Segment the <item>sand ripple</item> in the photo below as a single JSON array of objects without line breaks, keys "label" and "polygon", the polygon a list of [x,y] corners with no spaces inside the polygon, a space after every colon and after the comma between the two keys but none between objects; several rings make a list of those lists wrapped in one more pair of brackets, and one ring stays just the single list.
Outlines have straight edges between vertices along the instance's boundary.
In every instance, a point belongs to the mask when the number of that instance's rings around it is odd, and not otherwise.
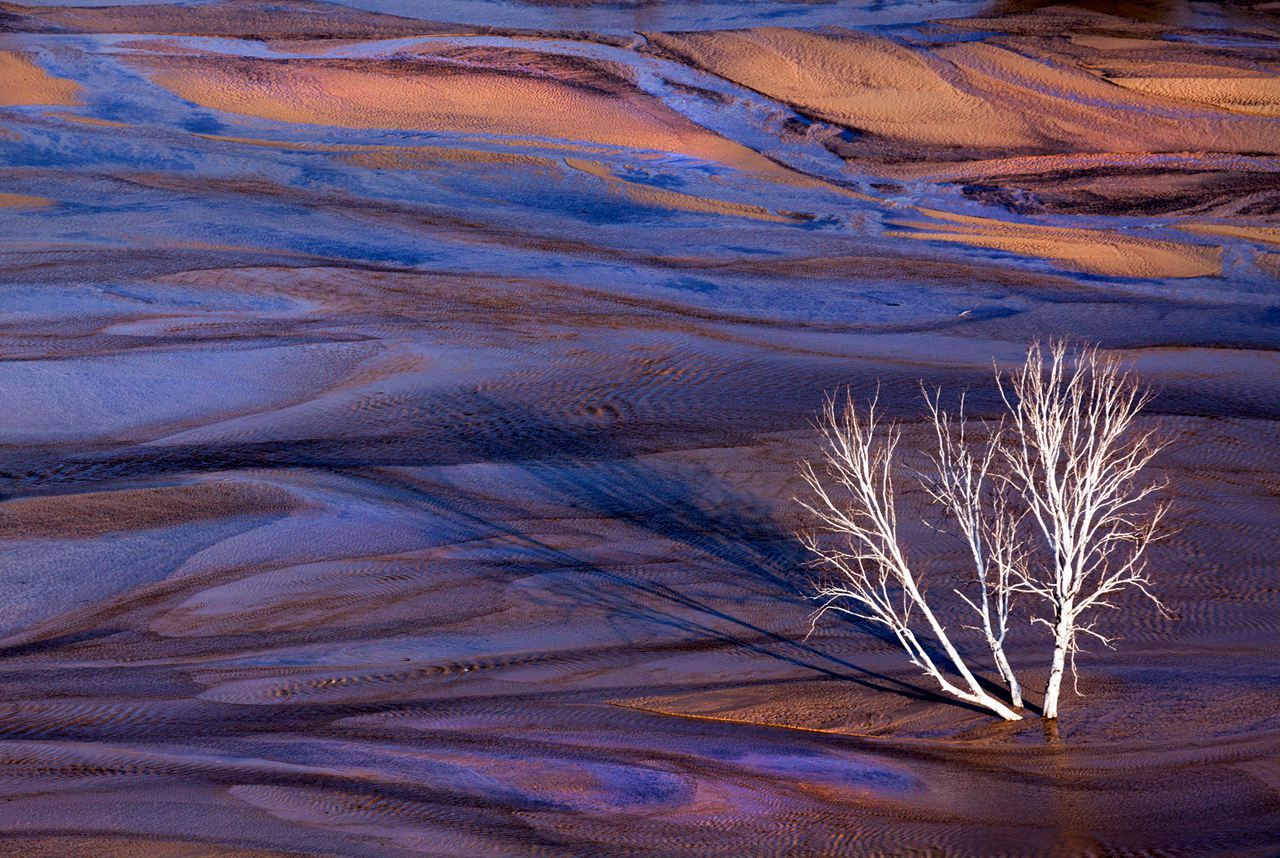
[{"label": "sand ripple", "polygon": [[[1280,183],[1275,12],[1257,4],[734,2],[613,3],[186,0],[113,6],[3,6],[0,15],[0,847],[2,855],[340,856],[1275,855],[1280,824],[1274,657],[1280,647],[1278,307]],[[1060,724],[1003,724],[938,696],[873,628],[832,619],[808,635],[795,462],[816,452],[809,420],[825,390],[874,395],[903,428],[905,450],[926,445],[918,383],[965,390],[974,416],[998,414],[990,363],[1012,364],[1034,336],[1091,339],[1131,361],[1158,392],[1148,423],[1174,441],[1156,465],[1175,487],[1171,518],[1182,530],[1153,553],[1152,575],[1172,617],[1128,597],[1103,621],[1118,650],[1080,654],[1081,682]],[[913,520],[927,498],[903,488],[903,536],[935,592],[947,593],[967,567],[958,546]],[[1034,707],[1045,678],[1042,636],[1019,625],[1008,644]],[[940,615],[991,678],[962,612]]]}]

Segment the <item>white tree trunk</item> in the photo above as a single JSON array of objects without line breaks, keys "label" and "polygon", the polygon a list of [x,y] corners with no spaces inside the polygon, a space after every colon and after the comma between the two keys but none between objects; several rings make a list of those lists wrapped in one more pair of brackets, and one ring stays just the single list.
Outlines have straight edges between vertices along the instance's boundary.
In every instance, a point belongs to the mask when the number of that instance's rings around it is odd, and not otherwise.
[{"label": "white tree trunk", "polygon": [[1059,618],[1055,631],[1055,641],[1051,669],[1047,683],[1044,697],[1043,716],[1048,719],[1056,718],[1062,680],[1073,633],[1073,623],[1069,611]]},{"label": "white tree trunk", "polygon": [[958,698],[990,710],[1006,721],[1017,721],[1022,720],[1022,716],[1000,700],[980,689],[977,693],[970,693],[945,680],[938,680],[945,691]]},{"label": "white tree trunk", "polygon": [[1151,392],[1117,361],[1089,345],[1073,350],[1060,340],[1045,352],[1037,341],[1030,345],[1024,366],[999,380],[1010,423],[1002,450],[1006,469],[999,477],[1022,497],[1048,562],[1018,568],[1014,589],[1043,598],[1053,613],[1032,620],[1053,630],[1053,657],[1044,697],[1044,717],[1057,718],[1063,675],[1069,666],[1074,677],[1078,635],[1090,635],[1109,647],[1112,643],[1086,616],[1099,607],[1118,608],[1109,596],[1134,588],[1164,612],[1164,607],[1152,592],[1146,556],[1147,548],[1164,535],[1160,526],[1168,505],[1147,500],[1166,486],[1164,481],[1145,482],[1139,476],[1164,446],[1154,429],[1136,430],[1133,421],[1151,398]]},{"label": "white tree trunk", "polygon": [[1006,721],[1017,721],[1022,720],[1022,715],[1010,708],[997,698],[990,695],[983,691],[981,696],[973,701],[986,708],[994,712]]},{"label": "white tree trunk", "polygon": [[[836,397],[829,397],[819,427],[827,446],[823,453],[826,481],[806,462],[800,474],[814,492],[814,503],[800,503],[819,520],[823,530],[838,537],[834,547],[823,546],[814,534],[801,535],[803,543],[816,555],[818,564],[836,573],[836,580],[818,584],[816,596],[825,601],[813,616],[813,623],[829,609],[881,625],[891,630],[909,657],[948,694],[990,710],[1008,721],[1021,720],[1021,715],[987,692],[966,664],[922,593],[915,573],[899,546],[892,474],[895,448],[901,433],[893,427],[881,438],[874,400],[863,418],[849,398],[838,412]],[[914,615],[922,618],[961,680],[961,686],[949,680],[911,628]],[[827,490],[827,480],[839,487],[836,498]]]},{"label": "white tree trunk", "polygon": [[1023,706],[1021,694],[1020,685],[1006,657],[1002,647],[993,646],[992,651],[998,669],[1008,688],[1013,706],[1019,708]]},{"label": "white tree trunk", "polygon": [[1022,716],[985,691],[953,645],[945,631],[912,581],[906,582],[909,592],[916,602],[935,636],[969,689],[968,694],[943,681],[940,675],[934,676],[950,693],[991,710],[1006,720],[1014,721],[1021,720]]},{"label": "white tree trunk", "polygon": [[925,604],[923,608],[932,621],[931,626],[940,636],[940,640],[957,670],[965,678],[967,689],[959,687],[946,678],[913,633],[904,627],[898,638],[912,658],[945,692],[960,699],[987,709],[1008,721],[1022,720],[1022,715],[1012,710],[997,698],[987,693],[969,670],[951,644],[945,633]]}]

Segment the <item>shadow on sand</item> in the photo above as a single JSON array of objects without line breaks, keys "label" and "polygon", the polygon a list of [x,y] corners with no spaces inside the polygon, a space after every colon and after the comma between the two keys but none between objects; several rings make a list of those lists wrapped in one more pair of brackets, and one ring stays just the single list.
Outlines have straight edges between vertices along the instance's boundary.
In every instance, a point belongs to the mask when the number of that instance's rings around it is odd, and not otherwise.
[{"label": "shadow on sand", "polygon": [[[615,521],[678,546],[681,556],[710,559],[752,598],[776,603],[781,611],[791,612],[808,597],[802,572],[809,557],[796,538],[759,500],[735,491],[705,468],[674,473],[637,459],[629,449],[613,447],[603,433],[581,431],[525,409],[488,401],[483,407],[503,411],[505,425],[522,427],[517,438],[461,436],[456,440],[479,461],[519,463],[549,503],[579,512],[585,517]],[[607,567],[559,549],[502,522],[529,518],[532,513],[515,506],[476,513],[443,502],[422,484],[386,471],[344,470],[347,476],[376,483],[384,489],[414,496],[414,502],[466,526],[525,547],[551,567],[575,573],[570,584],[556,583],[555,597],[607,611],[611,616],[664,626],[684,637],[742,649],[836,680],[851,682],[865,688],[973,711],[986,711],[919,685],[862,667],[768,628],[741,615],[646,576],[642,567]],[[894,637],[875,624],[847,617],[838,618],[859,631],[896,647]],[[536,443],[524,448],[518,438],[537,436]],[[997,695],[1000,687],[984,682]]]}]

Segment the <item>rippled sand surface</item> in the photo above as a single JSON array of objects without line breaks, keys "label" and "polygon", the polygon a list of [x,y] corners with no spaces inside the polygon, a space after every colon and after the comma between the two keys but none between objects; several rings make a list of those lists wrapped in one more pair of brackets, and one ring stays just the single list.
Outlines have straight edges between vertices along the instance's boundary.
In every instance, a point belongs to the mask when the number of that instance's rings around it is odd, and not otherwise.
[{"label": "rippled sand surface", "polygon": [[[631,2],[312,0],[94,3],[0,6],[0,855],[34,856],[791,855],[1273,855],[1280,851],[1280,470],[1280,12],[1274,3]],[[920,442],[917,382],[971,388],[970,408],[994,415],[990,360],[1014,362],[1031,336],[1091,338],[1129,357],[1160,392],[1149,419],[1178,440],[1160,465],[1174,483],[1180,536],[1161,545],[1155,576],[1176,617],[1113,617],[1118,652],[1081,656],[1082,683],[1055,730],[1035,718],[1010,726],[939,698],[868,628],[830,621],[809,638],[793,463],[815,451],[807,421],[827,389],[874,390]],[[907,535],[941,589],[963,566],[959,549],[921,527]],[[1038,690],[1043,642],[1030,632],[1015,639],[1011,658]]]}]

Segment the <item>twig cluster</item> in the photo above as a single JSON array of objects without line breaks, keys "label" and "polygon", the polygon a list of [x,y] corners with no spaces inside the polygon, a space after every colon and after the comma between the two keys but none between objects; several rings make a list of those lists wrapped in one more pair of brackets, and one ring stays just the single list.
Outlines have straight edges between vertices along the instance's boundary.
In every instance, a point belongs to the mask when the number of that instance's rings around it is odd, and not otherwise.
[{"label": "twig cluster", "polygon": [[1025,594],[1034,601],[1026,621],[1050,629],[1053,645],[1044,705],[1044,717],[1056,718],[1062,677],[1067,668],[1076,677],[1075,656],[1082,636],[1114,644],[1095,627],[1095,609],[1117,607],[1111,596],[1133,588],[1164,610],[1151,588],[1146,551],[1160,537],[1167,506],[1153,498],[1167,483],[1140,478],[1164,444],[1152,430],[1136,431],[1133,421],[1152,396],[1118,361],[1087,345],[1073,351],[1061,341],[1046,349],[1033,342],[1020,369],[995,375],[1007,413],[979,443],[968,429],[962,397],[955,416],[942,409],[940,391],[923,391],[935,441],[928,472],[916,474],[930,499],[944,514],[940,529],[964,541],[971,566],[969,585],[952,591],[977,617],[969,628],[981,634],[1010,697],[1007,703],[983,688],[929,604],[921,571],[909,561],[899,538],[893,473],[902,432],[881,419],[877,396],[861,411],[851,397],[828,396],[818,423],[824,450],[818,466],[803,462],[800,472],[813,494],[799,503],[815,518],[816,528],[800,536],[825,576],[815,588],[814,624],[830,611],[847,614],[887,628],[909,658],[943,691],[1014,721],[1020,719],[1021,687],[1004,649],[1016,595]]}]

